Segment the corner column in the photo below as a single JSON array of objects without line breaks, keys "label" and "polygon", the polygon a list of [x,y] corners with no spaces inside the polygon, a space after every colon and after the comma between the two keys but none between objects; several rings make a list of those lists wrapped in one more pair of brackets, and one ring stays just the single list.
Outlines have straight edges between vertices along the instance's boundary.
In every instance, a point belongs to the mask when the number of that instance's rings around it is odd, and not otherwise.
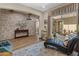
[{"label": "corner column", "polygon": [[47,38],[51,38],[52,36],[52,17],[50,16],[48,16],[48,33]]},{"label": "corner column", "polygon": [[79,37],[79,3],[76,4],[76,9],[77,13],[76,11],[77,15],[76,14],[77,17],[77,34]]}]

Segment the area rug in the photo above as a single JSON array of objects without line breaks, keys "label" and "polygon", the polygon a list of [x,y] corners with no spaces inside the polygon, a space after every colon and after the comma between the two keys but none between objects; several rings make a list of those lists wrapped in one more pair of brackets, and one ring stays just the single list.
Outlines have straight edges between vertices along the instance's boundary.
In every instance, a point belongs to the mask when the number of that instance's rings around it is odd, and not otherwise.
[{"label": "area rug", "polygon": [[64,56],[66,55],[58,51],[52,49],[48,49],[44,47],[44,41],[40,41],[42,42],[38,42],[34,44],[27,47],[26,47],[13,51],[13,56]]}]

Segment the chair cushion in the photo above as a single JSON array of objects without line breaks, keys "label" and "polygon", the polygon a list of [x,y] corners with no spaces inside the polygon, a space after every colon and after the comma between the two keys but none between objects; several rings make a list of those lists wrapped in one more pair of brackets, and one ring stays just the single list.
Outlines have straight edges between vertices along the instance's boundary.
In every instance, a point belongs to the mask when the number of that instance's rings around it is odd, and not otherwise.
[{"label": "chair cushion", "polygon": [[60,40],[57,39],[53,39],[51,38],[47,40],[48,43],[52,43],[62,46],[64,46],[64,42]]}]

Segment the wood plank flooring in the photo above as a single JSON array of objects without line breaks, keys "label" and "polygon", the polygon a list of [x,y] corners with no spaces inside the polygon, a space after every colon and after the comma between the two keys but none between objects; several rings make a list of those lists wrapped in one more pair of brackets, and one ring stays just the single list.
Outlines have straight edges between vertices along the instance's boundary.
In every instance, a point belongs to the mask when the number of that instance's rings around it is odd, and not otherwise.
[{"label": "wood plank flooring", "polygon": [[10,40],[11,41],[13,46],[13,50],[15,50],[29,45],[33,44],[37,42],[37,40],[36,36],[28,36],[30,37],[26,37],[14,39]]}]

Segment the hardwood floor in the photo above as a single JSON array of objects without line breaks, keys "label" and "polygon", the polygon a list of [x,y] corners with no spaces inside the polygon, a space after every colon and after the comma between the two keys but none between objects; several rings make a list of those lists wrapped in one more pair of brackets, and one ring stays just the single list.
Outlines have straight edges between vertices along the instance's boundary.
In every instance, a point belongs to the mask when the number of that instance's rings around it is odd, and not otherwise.
[{"label": "hardwood floor", "polygon": [[30,37],[26,37],[14,39],[10,40],[11,41],[13,46],[13,50],[15,50],[29,45],[33,44],[37,42],[37,40],[36,36],[28,36]]}]

